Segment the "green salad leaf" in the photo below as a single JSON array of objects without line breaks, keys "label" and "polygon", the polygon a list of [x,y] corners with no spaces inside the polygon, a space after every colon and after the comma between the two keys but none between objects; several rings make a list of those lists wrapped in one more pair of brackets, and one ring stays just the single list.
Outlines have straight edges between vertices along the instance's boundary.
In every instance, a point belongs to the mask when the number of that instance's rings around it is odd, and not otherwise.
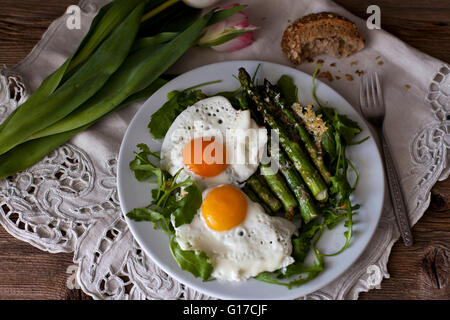
[{"label": "green salad leaf", "polygon": [[170,249],[172,253],[180,268],[191,273],[196,277],[200,277],[204,282],[210,279],[213,268],[208,259],[208,258],[204,252],[197,252],[189,250],[182,250],[179,245],[173,237],[170,243]]},{"label": "green salad leaf", "polygon": [[[205,253],[186,250],[181,249],[175,239],[175,234],[173,226],[169,221],[173,221],[175,228],[191,222],[201,205],[202,201],[202,194],[196,183],[190,177],[181,182],[178,181],[179,173],[172,176],[151,162],[151,157],[159,158],[158,154],[152,152],[146,144],[139,144],[140,153],[135,152],[135,157],[130,163],[130,168],[134,173],[137,180],[142,182],[147,180],[157,186],[151,191],[152,201],[148,206],[141,208],[136,208],[127,213],[128,218],[135,221],[146,221],[153,222],[155,228],[159,226],[169,237],[170,249],[176,261],[182,269],[191,272],[195,277],[200,277],[204,280],[209,279],[212,271],[212,267]],[[149,180],[151,178],[156,178],[156,180]]]},{"label": "green salad leaf", "polygon": [[286,101],[289,106],[293,104],[293,103],[297,103],[299,102],[298,93],[298,89],[294,83],[293,79],[289,76],[285,75],[282,75],[278,81],[277,84],[282,94]]},{"label": "green salad leaf", "polygon": [[152,115],[148,127],[153,138],[158,139],[163,139],[176,117],[183,111],[197,102],[207,97],[201,90],[195,88],[206,85],[217,83],[219,80],[197,85],[179,92],[176,90],[169,92],[167,96],[168,100],[161,108]]},{"label": "green salad leaf", "polygon": [[188,193],[180,200],[175,202],[176,204],[176,208],[172,213],[175,219],[175,227],[179,227],[181,225],[190,223],[196,214],[198,209],[201,205],[202,201],[202,195],[200,190],[197,185],[194,183],[184,189],[184,192]]},{"label": "green salad leaf", "polygon": [[162,170],[158,167],[150,162],[149,156],[158,157],[155,153],[151,152],[148,146],[144,144],[140,144],[137,147],[142,151],[138,153],[135,151],[135,159],[130,162],[129,167],[134,173],[136,179],[141,182],[146,180],[154,176],[158,177],[158,179],[161,179],[163,174]]}]

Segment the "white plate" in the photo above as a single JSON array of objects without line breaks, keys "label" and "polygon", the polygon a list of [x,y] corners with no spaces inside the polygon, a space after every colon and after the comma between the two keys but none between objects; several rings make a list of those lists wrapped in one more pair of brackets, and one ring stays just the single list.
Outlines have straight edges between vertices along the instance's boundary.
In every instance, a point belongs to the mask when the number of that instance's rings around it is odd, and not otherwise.
[{"label": "white plate", "polygon": [[[167,237],[162,231],[153,229],[153,224],[148,222],[136,222],[126,219],[130,229],[140,245],[154,262],[172,277],[198,291],[222,299],[292,299],[311,293],[325,286],[337,278],[353,264],[365,249],[375,231],[381,214],[384,192],[384,174],[380,155],[372,135],[365,122],[346,100],[324,83],[317,81],[317,96],[321,100],[359,123],[363,131],[359,138],[371,136],[369,140],[360,145],[348,147],[348,156],[358,169],[360,174],[360,180],[351,202],[361,204],[359,214],[355,216],[354,234],[348,249],[338,256],[325,258],[325,270],[315,279],[304,285],[290,290],[285,287],[261,282],[253,279],[237,283],[231,283],[215,281],[205,282],[180,269],[170,252]],[[259,79],[267,78],[272,82],[276,82],[282,74],[286,74],[292,77],[298,87],[300,100],[304,104],[313,101],[311,76],[292,68],[272,63],[255,61],[229,61],[204,66],[188,72],[174,79],[161,88],[144,103],[129,125],[121,145],[118,164],[118,192],[122,210],[124,214],[135,208],[146,206],[150,203],[150,184],[138,182],[129,168],[129,163],[134,157],[133,153],[138,143],[147,143],[152,151],[160,150],[161,141],[154,140],[150,135],[147,127],[151,115],[167,101],[167,93],[173,90],[182,90],[197,84],[220,79],[220,83],[203,87],[202,90],[207,94],[213,94],[222,91],[232,91],[240,85],[233,75],[238,73],[238,67],[243,67],[252,75],[260,63]],[[336,251],[345,243],[343,223],[337,227],[324,233],[318,245],[322,252],[329,253]]]}]

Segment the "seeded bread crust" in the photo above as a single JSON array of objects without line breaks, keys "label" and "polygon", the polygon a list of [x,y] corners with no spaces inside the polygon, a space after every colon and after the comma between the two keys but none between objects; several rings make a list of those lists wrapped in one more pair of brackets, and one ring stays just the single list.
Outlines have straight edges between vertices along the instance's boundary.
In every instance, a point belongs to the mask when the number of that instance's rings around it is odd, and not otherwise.
[{"label": "seeded bread crust", "polygon": [[321,12],[307,15],[297,20],[287,27],[283,34],[281,44],[282,50],[291,61],[295,64],[299,64],[307,59],[320,54],[325,53],[338,57],[347,57],[363,49],[364,47],[364,41],[361,36],[359,31],[354,23],[342,16],[328,12]]}]

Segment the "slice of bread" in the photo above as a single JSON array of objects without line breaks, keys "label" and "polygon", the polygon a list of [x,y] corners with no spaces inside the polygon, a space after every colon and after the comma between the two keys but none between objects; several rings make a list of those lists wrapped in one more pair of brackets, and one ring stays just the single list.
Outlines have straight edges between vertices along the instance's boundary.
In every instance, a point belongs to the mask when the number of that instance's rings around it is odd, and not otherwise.
[{"label": "slice of bread", "polygon": [[363,49],[364,47],[364,41],[361,36],[359,31],[354,23],[347,19],[334,13],[324,12],[307,15],[297,20],[287,27],[282,36],[281,46],[283,51],[294,64],[298,64],[314,56],[325,53],[338,57],[347,57]]}]

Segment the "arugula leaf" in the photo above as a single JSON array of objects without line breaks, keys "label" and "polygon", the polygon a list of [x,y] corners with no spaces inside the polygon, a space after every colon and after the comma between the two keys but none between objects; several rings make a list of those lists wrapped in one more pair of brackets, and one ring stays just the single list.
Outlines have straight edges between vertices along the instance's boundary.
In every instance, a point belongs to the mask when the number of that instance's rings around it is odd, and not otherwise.
[{"label": "arugula leaf", "polygon": [[201,90],[192,90],[198,87],[213,84],[221,81],[221,79],[200,84],[181,91],[176,90],[169,92],[167,96],[168,100],[161,108],[152,115],[148,127],[153,138],[158,139],[163,139],[171,125],[177,116],[188,107],[207,97]]},{"label": "arugula leaf", "polygon": [[338,114],[336,110],[335,109],[334,127],[340,134],[344,139],[346,143],[346,144],[350,144],[354,137],[361,132],[361,129],[357,123],[346,116],[341,114]]},{"label": "arugula leaf", "polygon": [[344,140],[346,145],[350,144],[354,137],[362,131],[358,124],[354,121],[350,119],[345,115],[338,113],[336,109],[327,107],[323,107],[321,110],[325,116],[328,125],[331,125],[335,131],[339,133]]},{"label": "arugula leaf", "polygon": [[[173,214],[174,219],[174,223],[176,227],[186,223],[190,223],[200,207],[202,202],[202,194],[196,183],[190,177],[182,182],[177,182],[179,174],[179,172],[173,176],[151,163],[149,159],[149,156],[158,157],[157,153],[153,153],[147,145],[143,144],[139,144],[140,153],[135,152],[136,158],[130,162],[130,169],[134,171],[136,179],[140,181],[144,181],[153,176],[157,177],[157,181],[150,181],[158,184],[151,192],[153,200],[149,206],[142,208],[136,208],[127,213],[127,217],[135,221],[149,221],[154,223],[155,228],[158,224],[164,232],[169,236],[170,249],[175,259],[181,268],[190,272],[196,277],[200,277],[204,280],[209,279],[212,271],[212,266],[209,262],[206,253],[182,250],[179,246],[175,239],[173,226],[168,222]],[[191,98],[186,95],[186,99]],[[184,196],[179,196],[181,192]]]},{"label": "arugula leaf", "polygon": [[135,158],[130,162],[129,167],[134,173],[136,179],[141,182],[146,180],[154,176],[158,177],[158,180],[162,178],[163,173],[161,169],[150,162],[149,158],[150,156],[159,157],[158,155],[150,151],[149,147],[144,144],[139,144],[137,147],[141,150],[140,154],[135,152]]},{"label": "arugula leaf", "polygon": [[170,249],[172,253],[180,268],[191,273],[196,277],[200,277],[204,281],[208,280],[211,276],[212,270],[212,266],[209,262],[208,258],[204,252],[197,252],[189,250],[182,250],[174,238],[170,242]]},{"label": "arugula leaf", "polygon": [[336,201],[337,199],[337,201],[336,205],[339,206],[343,204],[345,200],[349,197],[353,190],[348,181],[346,176],[342,173],[339,173],[332,177],[331,178],[331,183],[330,192],[337,195]]},{"label": "arugula leaf", "polygon": [[164,219],[164,216],[160,213],[156,211],[149,208],[135,208],[126,214],[127,217],[135,221],[148,221],[156,223]]},{"label": "arugula leaf", "polygon": [[273,273],[267,272],[263,272],[254,277],[254,279],[264,282],[270,283],[273,284],[285,286],[289,288],[289,283],[283,282],[278,280],[274,277]]},{"label": "arugula leaf", "polygon": [[183,91],[181,95],[179,95],[177,101],[179,105],[183,107],[183,110],[190,106],[191,106],[200,100],[201,100],[207,97],[203,94],[201,90],[194,90],[187,92]]},{"label": "arugula leaf", "polygon": [[286,75],[282,75],[279,80],[278,79],[277,85],[279,88],[283,97],[284,97],[286,101],[289,106],[299,101],[298,96],[298,89],[294,83],[293,79],[290,77]]},{"label": "arugula leaf", "polygon": [[185,108],[178,103],[178,96],[182,93],[178,91],[173,91],[168,94],[168,101],[157,111],[151,116],[151,120],[148,126],[150,130],[151,135],[156,139],[163,139],[173,121]]},{"label": "arugula leaf", "polygon": [[322,136],[321,145],[323,150],[325,151],[329,158],[329,162],[332,163],[335,161],[338,155],[337,152],[336,144],[334,134],[334,130],[333,128],[329,126]]},{"label": "arugula leaf", "polygon": [[296,262],[303,262],[311,247],[311,242],[318,230],[322,228],[321,224],[319,224],[318,220],[313,220],[301,227],[300,233],[298,237],[292,239],[292,243],[293,249],[292,255]]},{"label": "arugula leaf", "polygon": [[196,184],[192,184],[182,191],[187,193],[182,199],[176,202],[176,209],[171,213],[174,217],[174,222],[176,228],[181,225],[190,223],[194,217],[201,205],[202,201],[202,195],[200,190]]}]

